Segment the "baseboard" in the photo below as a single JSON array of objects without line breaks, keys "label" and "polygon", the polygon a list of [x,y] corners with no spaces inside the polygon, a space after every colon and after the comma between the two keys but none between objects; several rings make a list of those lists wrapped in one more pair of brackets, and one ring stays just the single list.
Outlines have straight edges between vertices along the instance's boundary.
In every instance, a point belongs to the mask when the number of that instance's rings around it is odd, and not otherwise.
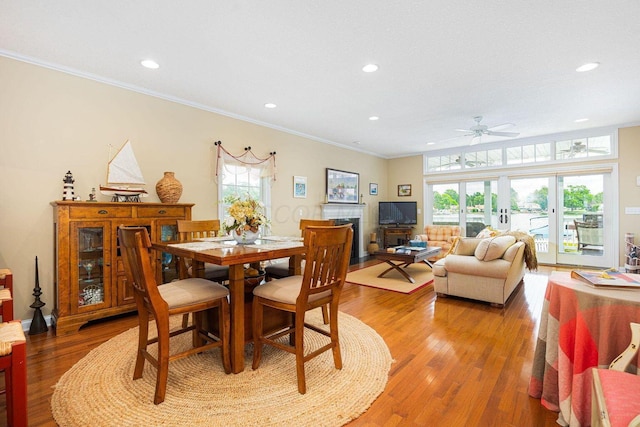
[{"label": "baseboard", "polygon": [[[28,332],[30,328],[32,321],[33,320],[22,320],[21,323],[23,331]],[[49,316],[44,316],[45,322],[47,326],[47,327],[51,327],[51,315],[47,315]]]}]

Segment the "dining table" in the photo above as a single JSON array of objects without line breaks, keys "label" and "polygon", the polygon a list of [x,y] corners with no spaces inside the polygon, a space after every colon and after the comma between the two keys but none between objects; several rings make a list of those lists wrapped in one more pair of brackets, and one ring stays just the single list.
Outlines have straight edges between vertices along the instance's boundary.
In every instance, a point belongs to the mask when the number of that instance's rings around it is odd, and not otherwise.
[{"label": "dining table", "polygon": [[[230,350],[232,373],[239,373],[243,371],[245,366],[245,357],[244,348],[246,340],[245,325],[245,264],[259,267],[261,262],[281,258],[289,258],[289,271],[291,275],[301,274],[301,263],[305,250],[301,237],[288,237],[268,236],[257,240],[250,244],[240,244],[227,237],[212,237],[179,242],[171,241],[158,241],[152,242],[152,249],[156,250],[158,254],[167,253],[180,257],[192,259],[192,267],[191,276],[196,277],[204,277],[204,264],[209,263],[224,266],[229,266],[229,282],[231,321],[231,346]],[[181,272],[181,278],[186,278],[186,272]]]},{"label": "dining table", "polygon": [[[640,289],[609,289],[595,288],[580,280],[572,278],[569,271],[557,271],[550,274],[543,304],[528,392],[530,396],[540,400],[543,406],[558,413],[558,424],[566,426],[579,427],[591,425],[591,397],[592,368],[606,368],[629,345],[631,338],[630,322],[640,323]],[[639,364],[636,359],[631,368],[636,374]]]}]

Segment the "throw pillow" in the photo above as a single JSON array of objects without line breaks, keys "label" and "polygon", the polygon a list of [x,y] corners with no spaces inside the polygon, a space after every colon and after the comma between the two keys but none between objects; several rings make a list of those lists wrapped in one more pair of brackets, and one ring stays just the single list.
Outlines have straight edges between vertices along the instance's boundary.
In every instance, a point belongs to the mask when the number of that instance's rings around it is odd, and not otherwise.
[{"label": "throw pillow", "polygon": [[516,239],[512,236],[504,235],[482,240],[477,247],[474,254],[476,258],[482,261],[489,261],[501,258],[509,247],[515,243]]},{"label": "throw pillow", "polygon": [[475,237],[478,238],[488,238],[497,236],[500,232],[500,231],[495,229],[490,226],[487,226],[487,227],[479,232]]},{"label": "throw pillow", "polygon": [[478,245],[481,240],[476,238],[461,238],[458,242],[458,244],[454,253],[457,255],[462,255],[471,256],[475,254],[475,251]]}]

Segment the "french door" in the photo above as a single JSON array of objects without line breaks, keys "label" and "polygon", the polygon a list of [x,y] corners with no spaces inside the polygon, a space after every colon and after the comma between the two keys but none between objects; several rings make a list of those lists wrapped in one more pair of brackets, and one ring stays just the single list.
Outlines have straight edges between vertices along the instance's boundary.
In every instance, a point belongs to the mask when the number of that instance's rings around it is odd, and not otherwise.
[{"label": "french door", "polygon": [[618,231],[614,219],[618,216],[611,170],[601,170],[588,173],[568,171],[541,175],[503,175],[499,177],[451,183],[434,183],[427,186],[427,200],[432,200],[432,209],[426,211],[425,223],[458,224],[463,227],[463,235],[471,237],[487,225],[503,230],[513,230],[524,231],[534,237],[538,261],[545,264],[559,264],[596,267],[612,267],[617,265],[619,256],[616,251]]},{"label": "french door", "polygon": [[433,200],[431,212],[427,212],[428,219],[426,223],[432,224],[459,225],[463,228],[463,236],[472,237],[487,226],[498,227],[497,205],[498,201],[498,184],[496,179],[486,179],[488,180],[467,181],[452,183],[435,184],[428,187],[428,200]]}]

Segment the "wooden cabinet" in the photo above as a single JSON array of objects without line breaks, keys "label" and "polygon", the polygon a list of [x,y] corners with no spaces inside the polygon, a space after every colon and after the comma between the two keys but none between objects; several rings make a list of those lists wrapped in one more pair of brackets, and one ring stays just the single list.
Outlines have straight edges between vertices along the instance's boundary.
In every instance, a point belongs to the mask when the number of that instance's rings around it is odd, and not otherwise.
[{"label": "wooden cabinet", "polygon": [[[55,254],[55,301],[52,318],[57,336],[77,332],[80,327],[89,321],[136,310],[131,286],[127,282],[123,263],[118,245],[117,232],[118,225],[133,226],[143,226],[147,228],[152,240],[177,240],[177,219],[191,219],[192,204],[130,203],[57,201],[52,203],[54,210]],[[158,283],[166,283],[178,277],[178,264],[172,254],[154,254],[153,262],[157,273]]]},{"label": "wooden cabinet", "polygon": [[402,245],[407,245],[411,238],[413,227],[409,226],[402,226],[404,227],[396,226],[381,226],[381,233],[383,237],[382,242],[384,248]]}]

